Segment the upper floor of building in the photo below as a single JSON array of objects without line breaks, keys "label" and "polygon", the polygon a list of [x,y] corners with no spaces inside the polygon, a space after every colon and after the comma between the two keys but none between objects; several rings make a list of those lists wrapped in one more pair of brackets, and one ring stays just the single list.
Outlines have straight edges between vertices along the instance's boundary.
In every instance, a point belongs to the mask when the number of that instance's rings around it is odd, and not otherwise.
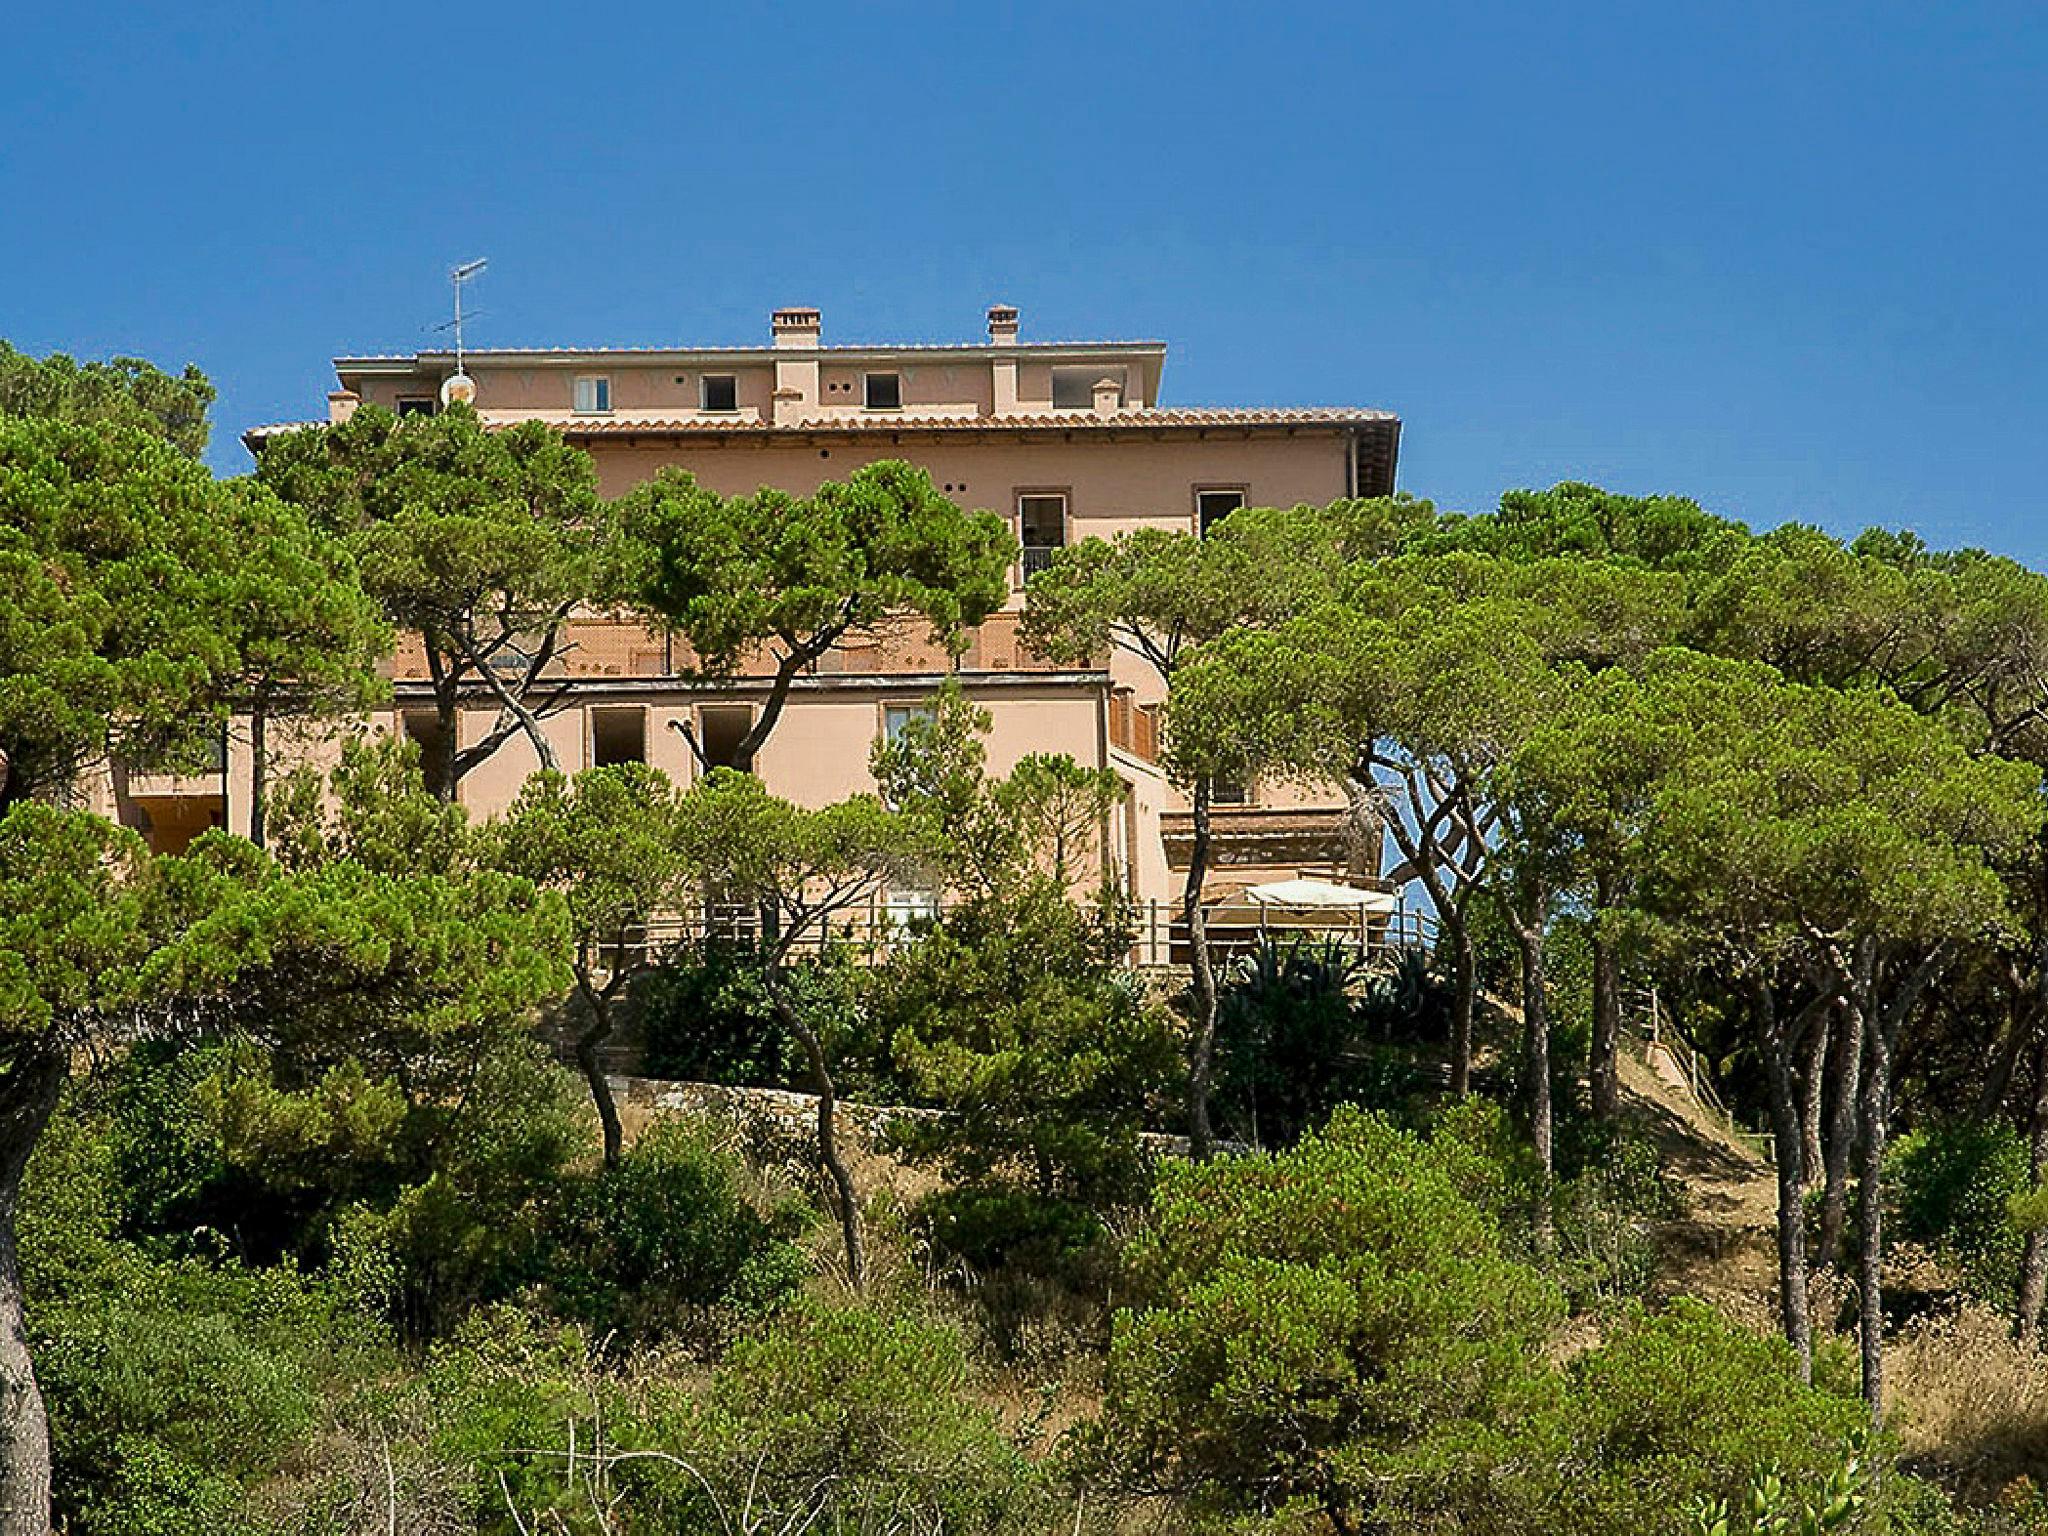
[{"label": "upper floor of building", "polygon": [[[1392,492],[1401,422],[1389,411],[1346,407],[1191,408],[1162,405],[1163,342],[1036,342],[1021,340],[1019,311],[1001,304],[988,309],[986,341],[965,344],[839,345],[825,343],[819,310],[789,307],[772,313],[769,345],[757,347],[500,348],[338,357],[328,420],[342,420],[366,402],[403,414],[438,410],[450,398],[467,399],[487,422],[546,421],[593,453],[607,494],[616,494],[663,463],[681,462],[719,489],[736,493],[771,484],[797,494],[877,457],[905,457],[925,464],[948,492],[973,505],[1005,508],[1029,544],[1056,509],[1044,496],[1064,496],[1067,520],[1095,510],[1122,516],[1159,513],[1169,486],[1174,514],[1217,516],[1236,503],[1280,503]],[[294,423],[253,428],[245,437],[252,449]]]}]

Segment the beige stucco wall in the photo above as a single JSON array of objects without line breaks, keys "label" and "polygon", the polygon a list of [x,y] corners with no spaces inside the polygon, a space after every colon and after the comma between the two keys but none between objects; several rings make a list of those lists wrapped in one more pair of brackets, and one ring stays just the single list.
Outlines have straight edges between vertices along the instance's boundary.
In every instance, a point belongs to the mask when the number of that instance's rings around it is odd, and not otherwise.
[{"label": "beige stucco wall", "polygon": [[768,446],[744,441],[682,444],[649,441],[633,444],[599,440],[590,444],[604,494],[615,497],[667,465],[679,465],[722,494],[743,494],[770,484],[800,496],[878,459],[902,458],[924,467],[947,493],[964,505],[1015,518],[1015,496],[1026,489],[1066,491],[1073,537],[1110,536],[1143,525],[1193,529],[1196,488],[1244,487],[1251,505],[1324,504],[1347,493],[1349,440],[1334,432],[1286,437],[1236,435],[1169,439],[1105,439],[1090,434],[1019,441],[956,442],[948,438],[815,443]]},{"label": "beige stucco wall", "polygon": [[[995,511],[1014,525],[1020,493],[1058,491],[1068,498],[1067,542],[1147,527],[1193,530],[1197,489],[1240,488],[1250,505],[1322,505],[1347,493],[1351,439],[1338,430],[1307,428],[1285,434],[1228,429],[1176,432],[1062,430],[1051,411],[1052,367],[1090,367],[1092,359],[970,350],[875,360],[795,349],[778,358],[755,353],[654,363],[619,355],[584,362],[478,358],[471,363],[480,407],[493,419],[534,416],[574,430],[573,379],[589,372],[610,378],[613,428],[626,428],[633,416],[694,417],[703,372],[735,374],[742,419],[773,421],[777,379],[803,390],[802,413],[877,423],[887,418],[861,410],[861,374],[887,367],[901,374],[905,412],[981,416],[1004,410],[1047,413],[1047,429],[1029,434],[878,432],[859,441],[823,432],[809,439],[588,437],[604,495],[617,496],[666,466],[679,465],[722,494],[742,494],[770,485],[800,496],[878,459],[903,458],[925,467],[942,491],[963,505]],[[1111,830],[1119,863],[1129,859],[1138,895],[1169,900],[1177,884],[1160,840],[1160,816],[1187,806],[1151,762],[1108,749],[1102,685],[1056,682],[995,686],[984,681],[977,695],[994,716],[988,749],[991,772],[1005,773],[1025,751],[1067,752],[1081,762],[1116,766],[1131,791]],[[774,792],[812,806],[873,788],[865,766],[887,702],[915,702],[925,684],[866,677],[854,686],[800,688],[758,766]],[[694,773],[690,752],[673,724],[721,695],[638,684],[630,699],[646,707],[648,759],[682,783]],[[480,815],[502,811],[537,764],[532,748],[516,736],[466,779],[462,798]],[[590,762],[588,711],[581,705],[550,720],[548,734],[563,767],[574,772]],[[1342,806],[1337,788],[1269,783],[1253,786],[1252,803],[1273,808]],[[1100,371],[1125,379],[1127,407],[1144,407],[1156,389],[1156,363],[1105,353]],[[1163,683],[1142,659],[1119,653],[1109,661],[1113,682],[1147,705],[1163,698]],[[439,379],[365,376],[357,382],[366,400],[381,404],[432,391]],[[246,826],[246,751],[230,762],[243,787],[229,792],[229,819]],[[479,710],[464,720],[465,741],[487,731],[495,711]],[[602,683],[589,696],[606,706],[628,701]]]}]

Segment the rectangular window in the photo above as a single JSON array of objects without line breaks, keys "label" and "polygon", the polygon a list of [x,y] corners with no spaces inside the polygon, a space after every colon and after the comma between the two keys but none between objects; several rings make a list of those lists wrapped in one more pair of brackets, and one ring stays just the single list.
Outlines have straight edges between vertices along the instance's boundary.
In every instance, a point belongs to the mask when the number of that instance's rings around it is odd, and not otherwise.
[{"label": "rectangular window", "polygon": [[930,926],[938,919],[941,910],[938,890],[928,887],[907,885],[890,887],[884,899],[884,922],[889,929],[904,932],[914,932]]},{"label": "rectangular window", "polygon": [[595,768],[647,761],[646,711],[639,707],[593,708],[590,718],[591,763]]},{"label": "rectangular window", "polygon": [[1212,782],[1211,791],[1211,803],[1218,806],[1242,806],[1250,803],[1249,787],[1244,783],[1219,779]]},{"label": "rectangular window", "polygon": [[739,746],[753,725],[753,708],[748,705],[704,706],[700,712],[700,743],[707,769],[736,766]]},{"label": "rectangular window", "polygon": [[1067,497],[1058,493],[1031,493],[1018,496],[1018,519],[1019,541],[1022,547],[1022,574],[1027,578],[1047,568],[1055,551],[1064,546],[1067,511]]},{"label": "rectangular window", "polygon": [[917,718],[931,719],[935,717],[933,707],[927,704],[889,704],[884,706],[884,730],[886,738],[891,742],[897,741],[910,721]]},{"label": "rectangular window", "polygon": [[864,376],[864,407],[871,410],[895,410],[901,408],[901,384],[900,375],[893,373],[869,373]]},{"label": "rectangular window", "polygon": [[574,381],[574,410],[579,413],[595,414],[608,413],[612,409],[609,378],[605,376],[579,376]]},{"label": "rectangular window", "polygon": [[1197,489],[1195,494],[1196,512],[1199,532],[1206,535],[1214,525],[1233,512],[1242,508],[1246,502],[1246,493],[1240,488]]},{"label": "rectangular window", "polygon": [[704,374],[700,381],[700,408],[707,412],[731,413],[737,410],[737,381],[734,375]]},{"label": "rectangular window", "polygon": [[402,396],[397,398],[395,412],[400,417],[434,414],[436,402],[433,396]]}]

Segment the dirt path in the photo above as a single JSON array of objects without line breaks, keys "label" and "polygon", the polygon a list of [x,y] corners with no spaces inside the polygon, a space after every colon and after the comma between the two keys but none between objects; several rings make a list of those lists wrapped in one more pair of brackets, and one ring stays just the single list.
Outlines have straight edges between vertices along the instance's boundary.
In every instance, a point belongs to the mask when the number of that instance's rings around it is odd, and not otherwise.
[{"label": "dirt path", "polygon": [[1776,1282],[1775,1239],[1775,1176],[1767,1163],[1721,1128],[1676,1079],[1658,1072],[1632,1050],[1623,1050],[1619,1067],[1626,1115],[1652,1139],[1665,1170],[1680,1188],[1685,1211],[1659,1233],[1663,1259],[1658,1285],[1660,1298],[1688,1293],[1709,1300],[1736,1318],[1768,1330],[1773,1324]]}]

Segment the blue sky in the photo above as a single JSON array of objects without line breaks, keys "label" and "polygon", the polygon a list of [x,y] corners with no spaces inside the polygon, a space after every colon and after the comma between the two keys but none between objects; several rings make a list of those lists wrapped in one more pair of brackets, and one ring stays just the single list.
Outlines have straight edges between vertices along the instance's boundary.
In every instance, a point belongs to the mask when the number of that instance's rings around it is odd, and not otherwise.
[{"label": "blue sky", "polygon": [[214,464],[239,472],[243,425],[319,413],[335,352],[432,346],[451,262],[486,254],[474,344],[754,342],[777,303],[818,303],[830,340],[974,339],[991,299],[1020,304],[1028,337],[1160,337],[1171,343],[1165,394],[1179,404],[1373,404],[1404,415],[1403,486],[1454,507],[1483,509],[1503,487],[1573,478],[1686,494],[1752,523],[1895,524],[2048,562],[2048,11],[2035,4],[1201,5],[445,5],[44,6],[9,17],[0,120],[0,333],[24,348],[199,361],[220,384]]}]

